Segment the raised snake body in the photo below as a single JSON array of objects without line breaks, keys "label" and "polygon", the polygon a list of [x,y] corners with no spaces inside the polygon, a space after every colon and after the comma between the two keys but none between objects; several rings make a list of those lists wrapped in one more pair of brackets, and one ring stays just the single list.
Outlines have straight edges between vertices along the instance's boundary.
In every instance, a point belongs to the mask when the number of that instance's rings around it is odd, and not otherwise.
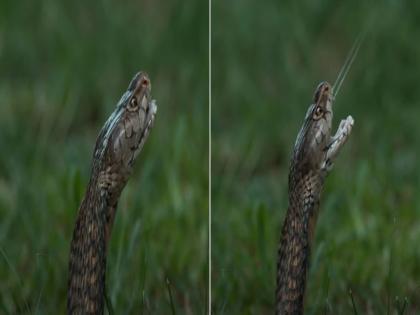
[{"label": "raised snake body", "polygon": [[276,301],[276,314],[302,314],[305,289],[311,241],[313,236],[324,179],[331,170],[335,158],[351,132],[354,121],[351,115],[341,122],[335,135],[331,137],[333,91],[329,83],[321,82],[314,95],[314,103],[309,107],[302,127],[297,137],[291,161],[289,176],[289,204],[281,235],[281,240],[278,253]]},{"label": "raised snake body", "polygon": [[70,250],[67,307],[68,314],[103,314],[104,308],[104,296],[107,246],[113,223],[119,197],[132,171],[133,163],[143,146],[153,125],[157,108],[155,101],[151,99],[151,85],[147,74],[140,72],[135,75],[114,111],[104,125],[97,139],[94,151],[91,175],[87,190],[79,209]]}]

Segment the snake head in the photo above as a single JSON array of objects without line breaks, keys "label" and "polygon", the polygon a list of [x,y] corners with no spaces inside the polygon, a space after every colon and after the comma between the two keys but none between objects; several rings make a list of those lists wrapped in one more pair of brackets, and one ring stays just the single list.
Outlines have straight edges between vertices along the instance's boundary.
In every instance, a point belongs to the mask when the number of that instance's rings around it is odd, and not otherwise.
[{"label": "snake head", "polygon": [[95,160],[100,164],[98,168],[108,177],[114,174],[130,174],[134,161],[141,150],[146,140],[153,125],[157,108],[156,102],[151,97],[151,83],[147,74],[143,72],[139,72],[134,77],[130,83],[128,89],[121,98],[113,112],[103,127],[98,138],[95,149]]},{"label": "snake head", "polygon": [[349,116],[344,120],[342,120],[336,134],[332,138],[331,134],[333,114],[332,107],[334,99],[333,87],[327,82],[321,82],[318,86],[314,94],[314,98],[313,102],[309,107],[302,127],[296,140],[293,158],[293,161],[311,169],[315,171],[320,171],[326,174],[331,170],[335,158],[351,132],[354,122],[353,118]]},{"label": "snake head", "polygon": [[148,136],[150,130],[153,126],[157,107],[156,102],[151,97],[151,83],[147,73],[140,72],[135,75],[130,84],[127,92],[128,96],[121,105],[123,109],[123,113],[121,117],[121,124],[113,139],[113,146],[115,154],[121,158],[121,162],[126,166],[131,166],[141,150]]}]

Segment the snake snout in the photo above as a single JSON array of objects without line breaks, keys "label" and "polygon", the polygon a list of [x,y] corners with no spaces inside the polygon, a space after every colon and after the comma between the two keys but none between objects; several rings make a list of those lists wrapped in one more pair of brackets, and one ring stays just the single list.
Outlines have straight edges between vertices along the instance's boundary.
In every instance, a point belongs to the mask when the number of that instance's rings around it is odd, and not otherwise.
[{"label": "snake snout", "polygon": [[142,80],[141,85],[144,87],[148,87],[150,84],[150,80],[146,77],[145,76]]}]

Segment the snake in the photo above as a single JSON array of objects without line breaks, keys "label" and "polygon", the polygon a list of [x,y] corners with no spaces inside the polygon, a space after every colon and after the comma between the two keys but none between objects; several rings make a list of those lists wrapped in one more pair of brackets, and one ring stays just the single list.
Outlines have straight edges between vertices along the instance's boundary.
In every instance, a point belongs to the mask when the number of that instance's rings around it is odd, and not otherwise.
[{"label": "snake", "polygon": [[350,115],[341,121],[335,135],[331,135],[333,112],[332,107],[335,96],[333,87],[327,82],[321,82],[316,88],[312,102],[308,109],[302,126],[296,138],[289,169],[288,186],[288,207],[281,232],[281,236],[278,250],[276,288],[276,314],[303,314],[306,279],[310,255],[310,250],[319,209],[320,199],[326,177],[331,171],[338,154],[351,133],[355,121]]},{"label": "snake", "polygon": [[67,314],[103,314],[104,310],[105,279],[106,267],[106,254],[119,198],[132,172],[134,163],[144,145],[153,126],[157,109],[156,101],[151,99],[151,82],[146,72],[138,72],[131,81],[126,91],[122,96],[116,107],[103,126],[97,138],[93,153],[90,179],[83,199],[79,207],[70,247],[67,301]]}]

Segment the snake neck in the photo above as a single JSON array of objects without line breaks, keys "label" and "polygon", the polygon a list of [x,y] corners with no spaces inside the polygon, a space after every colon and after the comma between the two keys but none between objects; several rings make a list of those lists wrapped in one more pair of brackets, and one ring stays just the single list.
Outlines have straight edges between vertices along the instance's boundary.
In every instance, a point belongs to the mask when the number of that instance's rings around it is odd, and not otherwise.
[{"label": "snake neck", "polygon": [[276,314],[303,314],[303,305],[306,282],[306,276],[309,262],[310,248],[311,242],[316,221],[320,197],[323,185],[323,176],[320,172],[308,171],[304,167],[298,168],[292,166],[289,178],[289,205],[284,223],[283,225],[278,253],[277,276],[276,305]]},{"label": "snake neck", "polygon": [[112,214],[112,220],[116,205],[112,207],[109,202],[109,195],[106,190],[101,188],[97,180],[98,176],[93,175],[89,183],[87,191],[79,209],[72,240],[70,248],[69,267],[68,293],[67,306],[68,314],[103,314],[104,306],[105,275],[106,267],[106,260],[107,242],[110,231],[110,214]]}]

